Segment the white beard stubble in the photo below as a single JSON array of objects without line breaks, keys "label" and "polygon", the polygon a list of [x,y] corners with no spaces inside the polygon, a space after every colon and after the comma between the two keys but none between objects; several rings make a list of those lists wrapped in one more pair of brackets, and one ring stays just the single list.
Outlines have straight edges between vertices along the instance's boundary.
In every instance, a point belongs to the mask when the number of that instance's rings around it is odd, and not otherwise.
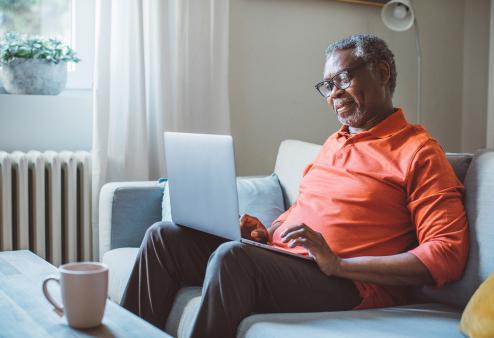
[{"label": "white beard stubble", "polygon": [[359,128],[361,125],[364,119],[364,115],[366,115],[358,108],[356,108],[354,112],[348,116],[344,117],[340,116],[340,114],[336,113],[338,120],[344,125],[351,126],[349,127]]}]

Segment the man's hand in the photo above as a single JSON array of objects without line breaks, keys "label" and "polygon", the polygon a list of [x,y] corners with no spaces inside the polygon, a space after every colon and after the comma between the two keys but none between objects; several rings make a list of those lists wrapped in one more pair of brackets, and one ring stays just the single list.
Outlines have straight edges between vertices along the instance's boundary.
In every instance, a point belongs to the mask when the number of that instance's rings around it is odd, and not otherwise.
[{"label": "man's hand", "polygon": [[340,258],[334,254],[321,234],[313,230],[304,224],[290,226],[281,233],[282,241],[286,243],[289,242],[289,247],[292,248],[298,246],[304,247],[314,259],[322,272],[329,276],[335,275],[340,266]]},{"label": "man's hand", "polygon": [[240,219],[241,237],[247,239],[256,241],[262,243],[267,243],[269,240],[269,235],[268,231],[258,218],[247,214],[244,214]]}]

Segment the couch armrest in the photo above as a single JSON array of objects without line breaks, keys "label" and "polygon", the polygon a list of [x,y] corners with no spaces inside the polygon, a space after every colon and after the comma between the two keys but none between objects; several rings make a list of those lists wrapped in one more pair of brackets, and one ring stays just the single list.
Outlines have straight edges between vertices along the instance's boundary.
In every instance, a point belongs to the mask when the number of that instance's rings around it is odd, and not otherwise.
[{"label": "couch armrest", "polygon": [[159,184],[154,181],[147,181],[145,182],[114,182],[105,184],[100,191],[99,209],[99,253],[100,257],[109,250],[121,247],[138,247],[140,244],[147,228],[156,222],[161,220],[162,214],[161,210],[162,196],[162,190]]}]

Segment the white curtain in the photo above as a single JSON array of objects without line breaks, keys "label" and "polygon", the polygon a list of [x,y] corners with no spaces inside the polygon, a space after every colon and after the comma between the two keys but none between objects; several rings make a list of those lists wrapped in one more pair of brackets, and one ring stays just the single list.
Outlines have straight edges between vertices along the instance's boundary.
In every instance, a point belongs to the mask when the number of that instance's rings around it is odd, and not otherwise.
[{"label": "white curtain", "polygon": [[98,195],[103,184],[113,181],[154,180],[165,174],[164,161],[163,131],[175,131],[213,133],[230,133],[228,91],[228,0],[99,0],[97,4],[96,23],[96,49],[94,93],[93,138],[93,238],[98,239]]}]

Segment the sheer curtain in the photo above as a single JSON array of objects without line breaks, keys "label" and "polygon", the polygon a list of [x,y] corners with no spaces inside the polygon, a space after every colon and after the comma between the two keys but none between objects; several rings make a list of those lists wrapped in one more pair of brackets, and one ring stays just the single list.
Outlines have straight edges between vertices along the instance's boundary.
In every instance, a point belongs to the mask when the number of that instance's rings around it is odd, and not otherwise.
[{"label": "sheer curtain", "polygon": [[96,52],[94,85],[93,148],[93,235],[95,239],[94,248],[98,248],[98,202],[99,192],[103,184],[114,181],[154,180],[165,174],[164,163],[163,131],[175,131],[213,133],[228,133],[230,128],[228,93],[228,0],[99,0],[97,4],[96,23]]}]

